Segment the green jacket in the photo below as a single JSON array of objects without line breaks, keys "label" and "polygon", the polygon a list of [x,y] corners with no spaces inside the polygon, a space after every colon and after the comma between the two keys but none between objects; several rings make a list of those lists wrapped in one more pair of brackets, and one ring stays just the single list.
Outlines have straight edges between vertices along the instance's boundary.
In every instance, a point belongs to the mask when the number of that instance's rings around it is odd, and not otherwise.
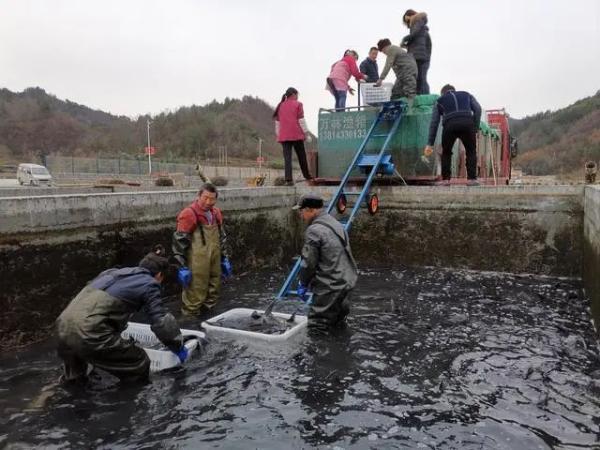
[{"label": "green jacket", "polygon": [[380,79],[383,80],[386,78],[390,70],[393,68],[396,74],[403,66],[410,65],[410,66],[414,65],[416,69],[416,63],[414,57],[398,46],[394,45],[391,45],[388,50],[388,53],[386,58],[386,62],[382,72],[381,71]]}]

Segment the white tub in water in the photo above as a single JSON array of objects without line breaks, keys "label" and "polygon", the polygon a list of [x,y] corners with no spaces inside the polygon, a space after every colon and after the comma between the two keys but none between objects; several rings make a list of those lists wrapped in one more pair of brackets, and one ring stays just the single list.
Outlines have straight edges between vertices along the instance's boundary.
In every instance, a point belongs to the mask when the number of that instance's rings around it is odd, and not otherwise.
[{"label": "white tub in water", "polygon": [[[150,325],[132,322],[128,322],[128,326],[122,333],[122,337],[126,339],[131,338],[142,347],[147,354],[151,362],[150,371],[155,372],[175,367],[181,364],[179,359],[175,354],[168,350],[160,350],[149,348],[145,348],[160,344],[160,341],[152,331]],[[194,330],[181,329],[182,336],[196,336],[196,338],[186,341],[185,345],[188,350],[190,359],[196,353],[200,351],[202,341],[205,340],[205,333]]]},{"label": "white tub in water", "polygon": [[[255,311],[262,316],[265,311],[245,308],[236,308],[225,312],[202,323],[202,325],[208,337],[231,338],[249,342],[274,343],[282,343],[294,340],[299,339],[305,334],[307,325],[307,316],[295,315],[294,325],[284,333],[280,334],[269,334],[229,328],[210,324],[222,319],[228,319],[233,320],[249,316]],[[287,320],[292,315],[289,313],[282,313],[272,312],[273,316]]]}]

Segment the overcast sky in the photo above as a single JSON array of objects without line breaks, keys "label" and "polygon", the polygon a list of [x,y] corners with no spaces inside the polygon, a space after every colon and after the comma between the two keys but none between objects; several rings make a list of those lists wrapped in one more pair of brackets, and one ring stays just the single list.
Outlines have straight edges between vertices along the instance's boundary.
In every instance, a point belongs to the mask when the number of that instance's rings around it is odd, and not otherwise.
[{"label": "overcast sky", "polygon": [[[432,90],[437,92],[447,81],[474,94],[485,108],[505,107],[514,118],[565,106],[600,89],[600,0],[424,0],[409,2],[394,1],[312,0],[291,1],[281,0],[172,0],[168,1],[136,0],[0,0],[0,85],[16,92],[35,85],[59,97],[116,114],[134,116],[232,97],[255,95],[275,105],[288,85],[298,88],[311,128],[315,133],[319,107],[332,107],[333,99],[323,88],[331,64],[341,57],[344,48],[355,48],[362,58],[378,39],[387,37],[397,44],[407,32],[401,21],[404,10],[411,8],[428,13],[433,50],[429,79]],[[349,105],[356,104],[356,97],[349,99]],[[383,68],[384,55],[377,60]]]}]

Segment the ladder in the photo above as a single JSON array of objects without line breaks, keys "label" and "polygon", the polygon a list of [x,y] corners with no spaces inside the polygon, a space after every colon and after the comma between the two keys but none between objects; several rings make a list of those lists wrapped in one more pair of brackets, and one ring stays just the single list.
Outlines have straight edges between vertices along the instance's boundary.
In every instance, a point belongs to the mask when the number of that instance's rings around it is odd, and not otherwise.
[{"label": "ladder", "polygon": [[[393,136],[396,134],[407,106],[404,101],[390,101],[382,104],[380,111],[371,126],[366,136],[359,147],[326,209],[327,213],[331,213],[334,207],[343,215],[347,210],[347,198],[356,198],[349,213],[342,216],[340,222],[347,232],[364,201],[370,214],[375,214],[378,209],[378,195],[369,193],[372,182],[378,173],[389,175],[394,174],[395,168],[390,155],[386,153]],[[300,269],[302,259],[298,258],[277,295],[276,299],[280,300],[290,296],[297,296],[296,290],[291,288],[292,284],[296,279]],[[357,169],[368,176],[360,191],[348,191],[351,174]],[[377,153],[367,151],[367,145],[374,140],[381,140],[385,139]],[[312,293],[308,293],[309,303],[312,298]]]}]

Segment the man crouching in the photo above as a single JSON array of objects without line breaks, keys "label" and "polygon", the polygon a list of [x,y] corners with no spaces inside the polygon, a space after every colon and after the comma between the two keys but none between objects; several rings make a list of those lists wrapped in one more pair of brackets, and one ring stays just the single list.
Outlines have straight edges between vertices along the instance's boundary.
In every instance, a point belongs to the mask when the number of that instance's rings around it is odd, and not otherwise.
[{"label": "man crouching", "polygon": [[323,209],[323,200],[319,195],[309,194],[302,197],[294,209],[299,210],[302,220],[309,225],[305,233],[304,245],[302,250],[298,292],[301,297],[308,287],[313,291],[313,300],[308,313],[308,326],[311,331],[325,332],[334,327],[343,326],[350,309],[347,297],[356,284],[357,276],[357,267],[349,243],[349,237],[342,224]]},{"label": "man crouching", "polygon": [[108,372],[123,381],[143,381],[148,380],[150,361],[145,351],[130,340],[122,339],[121,334],[133,313],[143,309],[149,316],[152,330],[163,344],[178,356],[182,363],[187,359],[187,350],[183,343],[183,338],[175,318],[163,306],[160,286],[169,267],[164,248],[157,246],[154,251],[145,256],[140,262],[138,267],[114,268],[101,273],[79,292],[57,319],[58,343],[58,353],[64,363],[64,381],[85,381],[87,374],[88,364]]}]

